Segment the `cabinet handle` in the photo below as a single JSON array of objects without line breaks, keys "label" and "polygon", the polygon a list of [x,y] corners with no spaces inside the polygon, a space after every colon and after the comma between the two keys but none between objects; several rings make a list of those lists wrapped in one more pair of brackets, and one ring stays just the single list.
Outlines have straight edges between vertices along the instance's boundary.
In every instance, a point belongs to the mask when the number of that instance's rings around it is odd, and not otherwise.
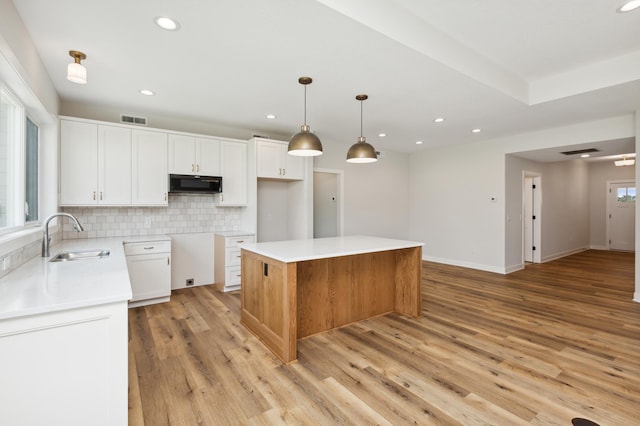
[{"label": "cabinet handle", "polygon": [[147,246],[142,248],[145,250],[149,250],[154,249],[154,246]]},{"label": "cabinet handle", "polygon": [[199,172],[199,164],[197,164],[196,167],[196,172]]},{"label": "cabinet handle", "polygon": [[192,172],[195,172],[195,166],[192,162]]},{"label": "cabinet handle", "polygon": [[167,193],[164,193],[164,201],[167,201]]},{"label": "cabinet handle", "polygon": [[92,195],[93,200],[96,200],[96,192],[94,191],[93,190]]},{"label": "cabinet handle", "polygon": [[286,169],[284,168],[282,169],[283,173],[282,174],[283,176],[286,175]]},{"label": "cabinet handle", "polygon": [[100,200],[103,200],[103,193],[104,192],[100,191]]},{"label": "cabinet handle", "polygon": [[237,243],[242,243],[245,241],[243,240],[238,240]]},{"label": "cabinet handle", "polygon": [[170,257],[167,257],[167,265],[170,265]]}]

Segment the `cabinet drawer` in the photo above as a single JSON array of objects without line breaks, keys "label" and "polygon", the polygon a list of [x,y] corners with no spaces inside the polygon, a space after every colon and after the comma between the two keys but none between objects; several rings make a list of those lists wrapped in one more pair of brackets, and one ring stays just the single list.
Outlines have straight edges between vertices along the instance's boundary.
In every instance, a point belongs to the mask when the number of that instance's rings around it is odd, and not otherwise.
[{"label": "cabinet drawer", "polygon": [[226,247],[236,247],[240,244],[245,243],[250,243],[254,242],[254,236],[249,235],[251,236],[244,236],[226,237]]},{"label": "cabinet drawer", "polygon": [[160,253],[171,253],[171,241],[154,241],[152,242],[147,242],[125,243],[124,246],[125,255],[129,256],[132,255],[153,254]]},{"label": "cabinet drawer", "polygon": [[235,285],[239,285],[241,282],[241,267],[239,266],[232,266],[226,268],[227,281],[225,284],[226,286]]},{"label": "cabinet drawer", "polygon": [[228,248],[226,251],[226,266],[237,266],[241,264],[241,249],[239,248]]}]

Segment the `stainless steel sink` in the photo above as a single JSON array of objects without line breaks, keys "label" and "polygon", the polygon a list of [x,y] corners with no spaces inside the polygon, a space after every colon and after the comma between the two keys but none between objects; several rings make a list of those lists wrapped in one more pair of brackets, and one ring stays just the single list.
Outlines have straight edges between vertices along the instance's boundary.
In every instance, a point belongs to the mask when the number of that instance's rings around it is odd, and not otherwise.
[{"label": "stainless steel sink", "polygon": [[94,250],[70,251],[64,251],[59,253],[52,257],[49,261],[52,262],[62,262],[78,260],[97,259],[109,256],[111,251],[107,249],[92,249]]}]

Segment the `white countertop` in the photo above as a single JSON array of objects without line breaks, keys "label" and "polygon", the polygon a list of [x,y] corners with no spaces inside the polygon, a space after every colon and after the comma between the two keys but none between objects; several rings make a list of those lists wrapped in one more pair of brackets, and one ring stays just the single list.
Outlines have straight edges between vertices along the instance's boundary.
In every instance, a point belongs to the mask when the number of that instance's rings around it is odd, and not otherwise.
[{"label": "white countertop", "polygon": [[62,251],[73,250],[110,249],[110,255],[104,258],[58,262],[49,262],[49,258],[36,257],[0,279],[0,320],[4,319],[129,300],[132,294],[123,246],[123,241],[149,241],[161,239],[155,237],[131,238],[122,237],[118,238],[109,238],[65,240],[49,249],[52,256]]},{"label": "white countertop", "polygon": [[392,250],[416,247],[421,247],[425,243],[367,236],[349,236],[341,237],[311,239],[239,244],[241,248],[285,263],[318,259]]},{"label": "white countertop", "polygon": [[245,231],[219,231],[214,233],[216,234],[214,235],[219,235],[225,237],[231,237],[246,236],[250,236],[254,235],[254,233]]}]

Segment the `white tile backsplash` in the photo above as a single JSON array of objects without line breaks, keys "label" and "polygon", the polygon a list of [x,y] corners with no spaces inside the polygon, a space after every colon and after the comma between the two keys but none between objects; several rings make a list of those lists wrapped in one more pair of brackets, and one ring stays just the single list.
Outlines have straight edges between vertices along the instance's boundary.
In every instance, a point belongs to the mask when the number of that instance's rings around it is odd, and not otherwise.
[{"label": "white tile backsplash", "polygon": [[75,215],[86,231],[79,233],[75,232],[70,224],[64,224],[63,239],[90,238],[179,234],[226,231],[240,231],[240,207],[216,207],[213,196],[207,195],[169,194],[169,207],[64,207],[63,211]]}]

